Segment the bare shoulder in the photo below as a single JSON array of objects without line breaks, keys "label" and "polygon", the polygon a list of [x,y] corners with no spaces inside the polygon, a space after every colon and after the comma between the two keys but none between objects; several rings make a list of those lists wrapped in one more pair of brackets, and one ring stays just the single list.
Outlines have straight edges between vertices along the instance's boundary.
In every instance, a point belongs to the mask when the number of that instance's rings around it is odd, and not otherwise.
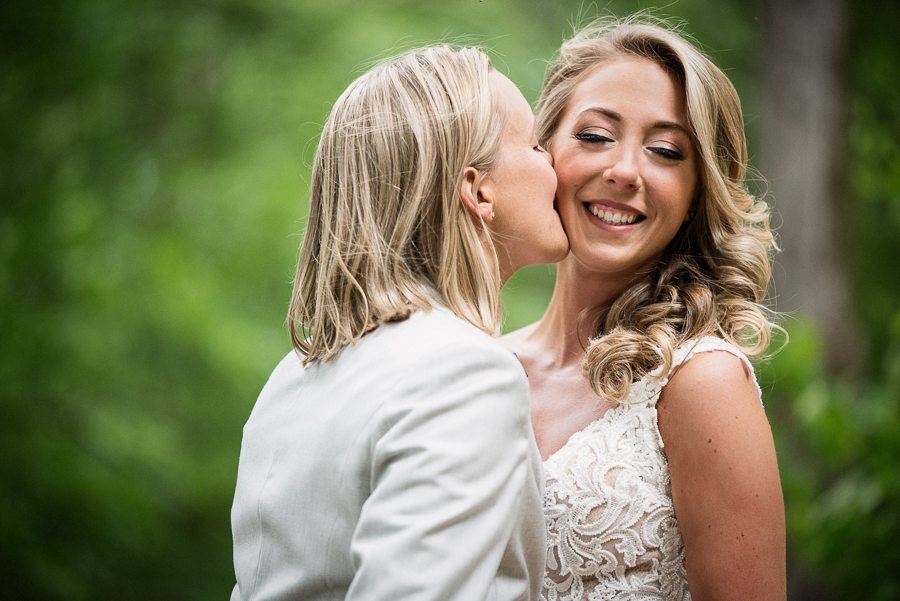
[{"label": "bare shoulder", "polygon": [[744,360],[732,353],[724,350],[711,350],[698,353],[682,364],[673,375],[672,380],[727,380],[737,383],[741,381],[753,382],[751,370]]},{"label": "bare shoulder", "polygon": [[750,368],[742,359],[726,351],[717,350],[697,354],[677,369],[663,389],[658,405],[658,425],[673,472],[681,472],[685,466],[695,469],[702,465],[707,475],[715,473],[719,468],[731,477],[740,463],[745,471],[755,472],[759,461],[768,466],[774,458],[771,430]]},{"label": "bare shoulder", "polygon": [[696,354],[676,369],[665,386],[660,398],[660,409],[671,411],[677,407],[682,411],[700,410],[705,411],[722,410],[729,406],[749,404],[748,408],[761,409],[760,399],[752,371],[745,361],[732,353],[722,350],[712,350]]},{"label": "bare shoulder", "polygon": [[783,600],[785,596],[785,543],[784,510],[773,439],[750,368],[741,358],[727,351],[717,350],[695,354],[677,370],[663,389],[658,406],[658,424],[669,466],[673,505],[684,542],[687,569],[693,599],[750,599]]}]

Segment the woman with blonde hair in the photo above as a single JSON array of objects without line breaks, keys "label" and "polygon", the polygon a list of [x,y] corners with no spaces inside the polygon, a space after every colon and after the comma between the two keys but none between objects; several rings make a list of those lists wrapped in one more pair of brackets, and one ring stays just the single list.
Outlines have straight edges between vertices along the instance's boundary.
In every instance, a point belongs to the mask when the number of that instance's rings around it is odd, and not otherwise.
[{"label": "woman with blonde hair", "polygon": [[443,46],[414,51],[361,75],[337,100],[324,127],[312,170],[309,220],[301,249],[288,323],[295,349],[276,368],[260,395],[244,430],[232,517],[236,585],[231,599],[502,600],[537,599],[543,574],[545,541],[541,504],[542,472],[530,425],[527,378],[515,358],[498,343],[500,287],[520,266],[557,261],[567,254],[567,240],[553,206],[556,181],[550,158],[536,141],[532,111],[516,87],[478,50]]},{"label": "woman with blonde hair", "polygon": [[543,319],[502,339],[518,356],[528,374],[532,395],[532,420],[546,472],[545,513],[549,529],[547,567],[542,597],[549,600],[670,599],[785,599],[784,508],[773,441],[748,357],[765,351],[773,326],[763,305],[774,246],[765,203],[749,194],[744,183],[747,155],[739,97],[724,73],[682,36],[645,18],[600,18],[566,41],[550,65],[537,112],[539,138],[552,155],[558,179],[557,207],[570,242],[570,255],[559,264],[553,297]]}]

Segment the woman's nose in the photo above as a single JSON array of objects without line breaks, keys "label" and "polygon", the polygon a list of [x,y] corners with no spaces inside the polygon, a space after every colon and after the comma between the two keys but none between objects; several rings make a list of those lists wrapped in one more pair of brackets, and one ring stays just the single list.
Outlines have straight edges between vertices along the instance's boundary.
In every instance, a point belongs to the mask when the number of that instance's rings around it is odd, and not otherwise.
[{"label": "woman's nose", "polygon": [[642,184],[639,163],[639,151],[635,151],[627,148],[618,148],[607,155],[611,162],[606,167],[603,175],[606,182],[619,188],[625,190],[636,190],[640,188]]},{"label": "woman's nose", "polygon": [[555,166],[555,164],[554,159],[552,154],[549,150],[543,149],[543,150],[542,154],[547,161],[548,161],[551,166]]}]

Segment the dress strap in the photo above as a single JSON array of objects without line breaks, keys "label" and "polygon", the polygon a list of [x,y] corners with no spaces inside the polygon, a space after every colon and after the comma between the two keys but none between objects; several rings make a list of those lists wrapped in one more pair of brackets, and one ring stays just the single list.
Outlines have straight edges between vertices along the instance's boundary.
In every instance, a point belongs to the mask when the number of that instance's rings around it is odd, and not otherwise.
[{"label": "dress strap", "polygon": [[748,358],[738,348],[722,339],[710,335],[699,339],[689,340],[682,344],[673,354],[673,365],[667,374],[662,375],[662,365],[646,375],[643,379],[632,386],[632,394],[635,399],[642,399],[644,407],[653,407],[653,428],[661,449],[665,446],[659,430],[655,408],[663,388],[677,368],[694,356],[702,352],[719,351],[725,351],[739,358],[749,369],[761,403],[762,403],[762,393],[756,378],[754,369]]},{"label": "dress strap", "polygon": [[715,351],[725,351],[739,358],[749,369],[761,401],[762,393],[756,378],[755,372],[753,366],[746,355],[736,347],[730,343],[720,338],[711,336],[707,336],[696,340],[690,340],[681,345],[674,353],[673,364],[666,379],[670,377],[676,368],[697,354],[704,352]]},{"label": "dress strap", "polygon": [[641,381],[634,383],[629,398],[630,402],[647,403],[653,407],[658,400],[663,387],[667,384],[669,379],[677,368],[698,353],[713,351],[726,351],[739,358],[749,368],[761,402],[762,394],[753,367],[749,360],[738,348],[722,339],[712,336],[708,336],[697,339],[688,340],[675,350],[673,354],[673,363],[668,373],[663,373],[663,366],[659,366],[644,376]]}]

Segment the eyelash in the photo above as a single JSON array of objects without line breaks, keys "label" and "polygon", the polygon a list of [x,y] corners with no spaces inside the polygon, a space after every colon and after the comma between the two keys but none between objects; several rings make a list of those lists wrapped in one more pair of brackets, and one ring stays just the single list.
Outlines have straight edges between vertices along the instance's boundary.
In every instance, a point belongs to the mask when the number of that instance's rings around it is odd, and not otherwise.
[{"label": "eyelash", "polygon": [[[683,161],[686,157],[681,153],[672,149],[663,147],[651,147],[650,150],[663,158],[674,161]],[[574,136],[577,140],[591,144],[608,143],[614,140],[604,135],[588,133],[579,133]]]},{"label": "eyelash", "polygon": [[649,149],[658,155],[670,160],[677,161],[681,161],[685,160],[685,156],[679,152],[676,151],[669,148],[659,147],[653,147]]},{"label": "eyelash", "polygon": [[592,143],[600,143],[613,142],[609,137],[598,134],[588,133],[579,133],[574,136],[578,140],[583,142]]}]

